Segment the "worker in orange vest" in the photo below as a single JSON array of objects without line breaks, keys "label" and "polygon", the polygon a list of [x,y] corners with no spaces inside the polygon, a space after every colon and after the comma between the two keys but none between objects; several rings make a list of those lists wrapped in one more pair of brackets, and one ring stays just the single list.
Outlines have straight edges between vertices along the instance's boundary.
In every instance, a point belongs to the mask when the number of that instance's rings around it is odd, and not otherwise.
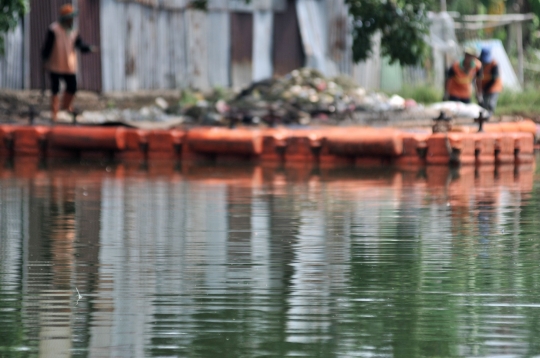
[{"label": "worker in orange vest", "polygon": [[490,48],[486,47],[481,50],[480,58],[483,68],[482,86],[483,98],[483,102],[481,106],[488,110],[490,113],[494,113],[497,103],[498,97],[503,88],[502,80],[500,76],[498,63],[493,58]]},{"label": "worker in orange vest", "polygon": [[83,53],[93,52],[97,50],[94,46],[87,45],[82,40],[77,31],[73,29],[74,19],[78,14],[69,3],[60,7],[59,18],[57,22],[52,23],[49,27],[44,45],[42,49],[42,58],[44,66],[50,73],[51,89],[51,118],[54,123],[57,118],[57,114],[60,108],[60,104],[58,95],[60,88],[60,81],[65,82],[66,89],[62,99],[62,104],[61,109],[73,112],[72,104],[77,90],[77,81],[76,77],[77,69],[77,55],[75,51],[77,48]]},{"label": "worker in orange vest", "polygon": [[472,95],[472,88],[471,84],[475,84],[477,102],[483,103],[481,82],[482,76],[482,64],[477,58],[477,52],[475,48],[470,47],[465,49],[463,60],[454,62],[448,71],[445,86],[445,93],[444,100],[455,101],[470,104]]}]

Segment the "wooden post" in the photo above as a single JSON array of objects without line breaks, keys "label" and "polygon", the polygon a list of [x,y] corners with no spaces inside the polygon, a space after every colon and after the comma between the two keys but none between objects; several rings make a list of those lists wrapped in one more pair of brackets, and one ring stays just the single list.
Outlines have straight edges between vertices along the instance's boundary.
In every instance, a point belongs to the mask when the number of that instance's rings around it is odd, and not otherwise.
[{"label": "wooden post", "polygon": [[518,63],[518,78],[521,85],[523,85],[524,81],[524,68],[523,47],[522,25],[522,21],[518,22],[517,21],[516,32],[517,41]]}]

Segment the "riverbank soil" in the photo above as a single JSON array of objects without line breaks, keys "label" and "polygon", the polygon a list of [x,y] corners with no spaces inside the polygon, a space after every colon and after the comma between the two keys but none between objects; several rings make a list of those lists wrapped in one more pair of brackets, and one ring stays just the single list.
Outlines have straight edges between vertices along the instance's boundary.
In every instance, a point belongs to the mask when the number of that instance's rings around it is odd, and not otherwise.
[{"label": "riverbank soil", "polygon": [[[123,109],[137,109],[154,104],[156,98],[160,97],[171,103],[177,103],[181,96],[180,91],[172,91],[147,91],[100,94],[94,92],[84,91],[77,92],[75,103],[75,108],[80,111],[101,111],[112,108]],[[36,113],[46,112],[50,110],[50,92],[46,91],[43,95],[41,91],[35,90],[23,90],[22,91],[1,89],[0,92],[0,122],[27,122],[29,118],[29,113],[32,107]]]},{"label": "riverbank soil", "polygon": [[[182,94],[180,90],[158,90],[154,91],[123,92],[102,94],[85,91],[79,91],[76,96],[75,107],[78,111],[105,112],[112,109],[119,110],[138,110],[156,105],[156,98],[162,99],[171,106],[176,106],[182,101]],[[402,110],[398,111],[354,111],[344,118],[336,119],[328,116],[312,117],[309,124],[316,125],[355,125],[388,126],[403,128],[422,127],[431,127],[436,114],[428,111],[411,110]],[[51,121],[44,113],[49,112],[50,91],[43,93],[38,90],[10,90],[2,89],[0,93],[0,123],[16,123],[27,124],[33,115],[35,123],[47,124]],[[506,122],[517,121],[525,117],[513,115],[496,116],[491,119],[492,122]],[[454,123],[459,124],[473,124],[473,120],[469,118],[455,118]],[[540,124],[540,111],[538,116],[529,116]]]}]

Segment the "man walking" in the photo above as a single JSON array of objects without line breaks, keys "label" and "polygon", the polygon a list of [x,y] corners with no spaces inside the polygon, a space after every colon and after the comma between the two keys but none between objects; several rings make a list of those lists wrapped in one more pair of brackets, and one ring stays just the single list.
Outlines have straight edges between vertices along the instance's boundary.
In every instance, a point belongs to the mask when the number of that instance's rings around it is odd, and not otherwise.
[{"label": "man walking", "polygon": [[[59,109],[73,112],[72,104],[77,90],[77,81],[76,77],[77,69],[77,55],[75,50],[78,49],[83,53],[94,52],[95,48],[84,43],[80,37],[77,31],[73,29],[74,19],[77,15],[73,8],[70,4],[65,4],[60,8],[58,21],[51,24],[49,27],[44,45],[42,49],[42,58],[45,68],[50,72],[51,90],[52,95],[51,100],[51,117],[53,122],[56,122]],[[60,88],[60,83],[61,79],[65,83],[66,89],[62,99],[62,105],[60,108],[60,103],[58,95]]]}]

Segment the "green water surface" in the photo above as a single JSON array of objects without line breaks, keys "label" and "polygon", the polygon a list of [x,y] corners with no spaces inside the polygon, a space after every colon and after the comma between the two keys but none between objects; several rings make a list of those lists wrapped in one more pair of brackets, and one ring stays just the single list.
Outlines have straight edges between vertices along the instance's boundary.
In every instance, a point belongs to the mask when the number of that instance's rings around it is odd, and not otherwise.
[{"label": "green water surface", "polygon": [[535,167],[466,169],[320,168],[279,168],[216,166],[187,167],[174,164],[151,167],[126,166],[117,164],[77,164],[28,167],[16,164],[0,168],[0,357],[389,357],[540,356],[540,178]]}]

